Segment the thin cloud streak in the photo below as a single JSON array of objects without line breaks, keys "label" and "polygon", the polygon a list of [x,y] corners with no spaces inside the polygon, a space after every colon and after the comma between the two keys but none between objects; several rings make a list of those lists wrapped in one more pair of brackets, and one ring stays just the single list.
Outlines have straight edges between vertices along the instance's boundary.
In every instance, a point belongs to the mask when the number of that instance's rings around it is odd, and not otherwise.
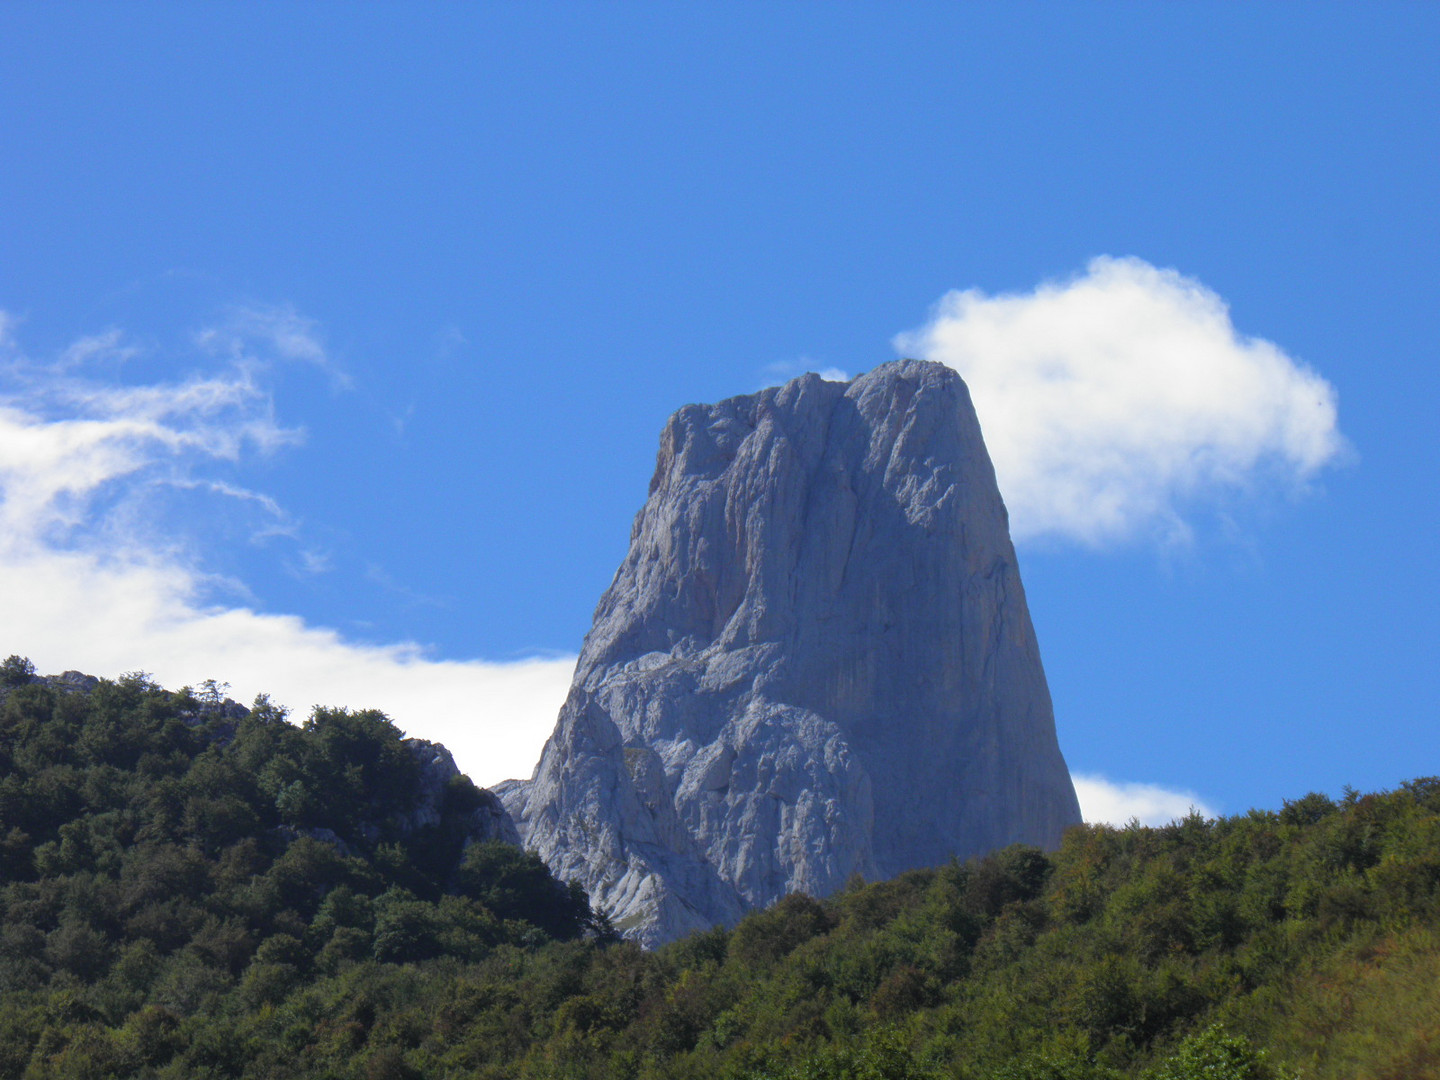
[{"label": "thin cloud streak", "polygon": [[1329,383],[1267,341],[1238,334],[1223,300],[1198,281],[1134,258],[1101,257],[1071,281],[1043,284],[1028,294],[989,296],[977,290],[953,291],[940,300],[928,324],[894,339],[900,353],[942,362],[960,371],[970,388],[1017,540],[1054,536],[1094,546],[1146,537],[1182,542],[1192,534],[1185,514],[1197,504],[1271,486],[1294,492],[1345,448],[1336,423],[1336,393]]},{"label": "thin cloud streak", "polygon": [[195,344],[212,355],[228,359],[239,370],[251,372],[268,367],[275,360],[306,363],[325,373],[336,391],[353,388],[353,380],[327,351],[319,323],[300,314],[290,305],[237,307],[233,310],[227,320],[219,326],[205,328],[195,335]]},{"label": "thin cloud streak", "polygon": [[762,380],[759,390],[782,384],[805,373],[816,373],[822,380],[834,382],[849,382],[852,377],[849,372],[834,366],[821,366],[806,356],[792,361],[778,361],[767,365],[761,370]]}]

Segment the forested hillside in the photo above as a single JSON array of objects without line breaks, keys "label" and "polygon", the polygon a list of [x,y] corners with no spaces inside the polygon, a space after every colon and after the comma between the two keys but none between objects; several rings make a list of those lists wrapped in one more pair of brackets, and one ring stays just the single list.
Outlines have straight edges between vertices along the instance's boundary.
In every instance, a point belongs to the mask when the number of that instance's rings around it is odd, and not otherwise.
[{"label": "forested hillside", "polygon": [[1418,780],[1382,795],[1306,796],[1281,808],[1215,821],[1192,817],[1164,828],[1077,827],[1053,855],[1017,846],[981,860],[853,886],[823,903],[795,895],[727,930],[714,929],[650,953],[615,940],[578,892],[554,881],[539,861],[497,841],[466,844],[466,824],[486,795],[457,777],[440,796],[438,814],[422,816],[418,766],[400,731],[380,713],[319,710],[298,727],[262,700],[246,713],[209,692],[165,692],[140,676],[70,688],[37,682],[15,657],[0,673],[0,1077],[552,1077],[819,1080],[953,1077],[983,1080],[1306,1076],[1415,1078],[1440,1075],[1440,780]]}]

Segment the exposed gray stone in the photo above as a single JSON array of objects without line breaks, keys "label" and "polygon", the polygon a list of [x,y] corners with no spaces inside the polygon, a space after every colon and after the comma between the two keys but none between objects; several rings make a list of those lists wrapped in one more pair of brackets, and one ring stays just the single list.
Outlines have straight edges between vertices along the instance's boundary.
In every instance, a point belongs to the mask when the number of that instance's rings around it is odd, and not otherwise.
[{"label": "exposed gray stone", "polygon": [[579,881],[626,935],[652,945],[741,915],[795,890],[825,896],[857,872],[872,879],[1021,841],[1051,847],[1081,815],[1055,735],[1051,705],[998,490],[966,387],[955,372],[936,364],[899,360],[844,384],[809,375],[753,395],[680,409],[664,429],[648,500],[636,518],[629,552],[598,608],[566,704],[532,778],[496,788],[529,845],[563,878]]},{"label": "exposed gray stone", "polygon": [[99,678],[74,670],[68,670],[59,675],[46,676],[36,680],[46,684],[69,692],[88,693],[97,688],[99,684]]},{"label": "exposed gray stone", "polygon": [[[419,829],[441,824],[445,792],[451,781],[461,774],[450,752],[445,745],[411,737],[403,743],[420,768],[416,805],[400,823],[401,831],[407,835]],[[517,845],[521,842],[515,825],[495,794],[487,789],[479,788],[481,802],[465,823],[466,843],[491,840],[498,840]]]}]

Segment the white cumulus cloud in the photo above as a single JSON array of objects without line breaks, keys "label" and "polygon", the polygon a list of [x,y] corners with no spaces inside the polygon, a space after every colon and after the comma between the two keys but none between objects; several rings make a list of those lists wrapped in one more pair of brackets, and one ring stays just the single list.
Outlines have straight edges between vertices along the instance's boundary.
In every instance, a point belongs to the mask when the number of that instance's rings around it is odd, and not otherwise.
[{"label": "white cumulus cloud", "polygon": [[1192,791],[1174,790],[1151,784],[1114,782],[1100,775],[1073,774],[1072,779],[1085,821],[1092,824],[1105,824],[1121,827],[1136,819],[1143,825],[1160,826],[1185,817],[1193,810],[1205,818],[1216,818],[1217,812]]},{"label": "white cumulus cloud", "polygon": [[285,532],[291,522],[269,496],[206,475],[206,466],[275,451],[301,441],[302,432],[280,425],[261,376],[271,361],[299,361],[319,367],[340,387],[346,378],[329,360],[307,321],[285,309],[278,313],[246,313],[225,328],[200,335],[198,343],[224,360],[218,372],[178,382],[125,387],[86,379],[75,371],[99,353],[129,349],[117,334],[83,340],[49,363],[33,363],[17,352],[12,319],[0,311],[0,345],[9,355],[0,382],[0,592],[4,605],[0,655],[27,654],[43,674],[70,668],[110,677],[141,669],[172,689],[213,679],[226,681],[240,701],[264,692],[302,718],[316,705],[382,708],[408,733],[446,743],[472,778],[483,784],[530,773],[567,691],[575,657],[537,657],[508,662],[432,659],[415,643],[359,644],[301,619],[213,601],[217,583],[179,537],[166,536],[150,522],[151,497],[161,489],[182,489],[262,515],[271,531]]},{"label": "white cumulus cloud", "polygon": [[1237,333],[1223,300],[1200,282],[1136,258],[1100,257],[1070,281],[1043,284],[1027,294],[989,296],[977,290],[953,291],[940,300],[928,324],[894,339],[901,354],[947,363],[964,377],[971,391],[1017,539],[1057,536],[1093,545],[1147,535],[1185,537],[1184,509],[1196,499],[1276,481],[1288,487],[1302,485],[1341,451],[1334,388],[1271,342]]}]

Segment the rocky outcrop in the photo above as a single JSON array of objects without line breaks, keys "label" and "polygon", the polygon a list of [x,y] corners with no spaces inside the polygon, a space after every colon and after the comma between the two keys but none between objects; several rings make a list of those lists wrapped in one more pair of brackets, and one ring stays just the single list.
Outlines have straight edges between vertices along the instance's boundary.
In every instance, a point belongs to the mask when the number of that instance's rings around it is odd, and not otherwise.
[{"label": "rocky outcrop", "polygon": [[[410,738],[404,741],[405,746],[419,767],[416,802],[414,807],[399,823],[402,834],[409,835],[427,826],[438,826],[442,822],[446,792],[451,782],[461,774],[450,752],[444,745],[417,738]],[[520,840],[514,823],[496,795],[488,789],[478,788],[479,805],[470,812],[463,823],[466,843],[497,840],[519,846]]]},{"label": "rocky outcrop", "polygon": [[900,360],[844,384],[808,375],[775,389],[677,412],[664,429],[648,500],[635,521],[629,552],[598,608],[557,726],[531,779],[496,788],[527,842],[561,878],[579,881],[626,935],[652,945],[741,915],[795,890],[823,897],[855,874],[885,876],[1022,841],[1049,847],[1081,816],[1057,743],[1050,701],[998,490],[967,390],[959,376],[941,365]]},{"label": "rocky outcrop", "polygon": [[0,678],[0,703],[4,702],[12,690],[20,686],[35,684],[44,685],[63,692],[86,694],[94,690],[99,684],[100,680],[96,677],[73,670],[68,670],[58,675],[39,676],[28,667],[28,661],[24,661],[13,671],[6,671],[4,678]]}]

